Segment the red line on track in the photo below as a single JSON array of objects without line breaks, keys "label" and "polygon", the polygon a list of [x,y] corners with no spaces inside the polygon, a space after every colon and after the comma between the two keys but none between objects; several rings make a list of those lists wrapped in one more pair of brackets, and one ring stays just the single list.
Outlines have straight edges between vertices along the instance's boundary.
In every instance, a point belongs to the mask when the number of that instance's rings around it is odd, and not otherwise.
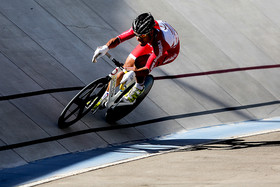
[{"label": "red line on track", "polygon": [[254,70],[263,69],[280,68],[280,64],[274,64],[276,65],[272,65],[256,66],[250,67],[236,68],[230,69],[216,70],[204,72],[192,73],[186,74],[172,75],[168,76],[164,76],[154,77],[155,80],[172,79],[183,78],[188,77],[201,76],[205,75],[218,74],[234,72],[241,71]]}]

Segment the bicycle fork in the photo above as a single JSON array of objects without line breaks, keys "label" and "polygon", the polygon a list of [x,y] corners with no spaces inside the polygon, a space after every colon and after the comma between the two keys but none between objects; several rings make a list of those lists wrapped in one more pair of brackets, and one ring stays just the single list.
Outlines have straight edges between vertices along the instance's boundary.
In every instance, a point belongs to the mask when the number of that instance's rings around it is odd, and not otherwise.
[{"label": "bicycle fork", "polygon": [[120,89],[118,93],[116,93],[116,89],[117,75],[119,72],[124,70],[123,68],[117,67],[110,73],[112,74],[109,74],[109,76],[111,80],[110,79],[109,89],[109,93],[108,100],[105,104],[106,107],[108,108],[115,104],[115,100],[121,95],[121,93],[125,88],[123,84],[121,84],[119,89]]}]

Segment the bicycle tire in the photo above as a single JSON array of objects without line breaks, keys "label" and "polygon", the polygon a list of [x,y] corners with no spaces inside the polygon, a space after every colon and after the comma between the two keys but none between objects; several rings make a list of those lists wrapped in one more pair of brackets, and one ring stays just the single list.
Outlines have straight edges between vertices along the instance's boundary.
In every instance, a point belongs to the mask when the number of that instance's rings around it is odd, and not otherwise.
[{"label": "bicycle tire", "polygon": [[[143,93],[138,97],[133,105],[123,106],[114,105],[108,109],[105,115],[106,120],[108,123],[112,123],[121,119],[127,115],[135,109],[143,100],[147,95],[151,89],[153,85],[154,81],[154,79],[152,75],[148,75],[146,78],[145,83],[145,89]],[[117,102],[131,89],[134,84],[133,85],[129,87],[124,90],[123,94],[120,95],[119,98],[116,99],[115,103],[119,103]]]},{"label": "bicycle tire", "polygon": [[[72,100],[68,103],[60,115],[59,119],[58,120],[58,124],[59,128],[66,128],[72,125],[78,121],[88,113],[97,103],[101,98],[105,92],[107,88],[108,84],[110,80],[110,77],[106,77],[94,81],[89,84],[82,89],[79,93],[74,96]],[[92,112],[93,114],[97,111],[99,107],[97,107]]]}]

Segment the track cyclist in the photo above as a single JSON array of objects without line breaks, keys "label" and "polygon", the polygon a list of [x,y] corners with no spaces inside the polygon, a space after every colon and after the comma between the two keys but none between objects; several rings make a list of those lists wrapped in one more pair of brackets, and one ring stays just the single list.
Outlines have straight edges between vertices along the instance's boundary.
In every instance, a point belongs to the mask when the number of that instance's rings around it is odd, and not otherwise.
[{"label": "track cyclist", "polygon": [[[164,21],[158,20],[154,20],[153,16],[149,13],[143,13],[138,16],[133,22],[131,28],[116,37],[111,39],[104,45],[97,48],[94,53],[92,60],[92,62],[97,62],[97,59],[103,56],[111,49],[116,47],[121,43],[134,37],[135,37],[139,43],[132,52],[128,56],[123,67],[130,71],[127,73],[120,72],[117,77],[117,81],[116,86],[134,80],[136,77],[136,83],[130,91],[123,97],[122,101],[132,103],[134,103],[138,96],[142,94],[145,88],[144,87],[145,77],[156,67],[170,63],[174,61],[177,57],[179,53],[180,47],[180,43],[178,34],[175,30],[171,25]],[[97,105],[101,103],[105,103],[106,99],[108,95],[108,90],[103,96],[101,100]]]}]

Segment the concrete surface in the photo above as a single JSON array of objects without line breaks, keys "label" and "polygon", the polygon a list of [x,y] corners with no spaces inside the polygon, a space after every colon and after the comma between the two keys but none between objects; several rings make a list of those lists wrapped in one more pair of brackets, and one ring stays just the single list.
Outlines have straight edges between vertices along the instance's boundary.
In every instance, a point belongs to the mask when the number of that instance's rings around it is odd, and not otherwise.
[{"label": "concrete surface", "polygon": [[110,146],[103,148],[96,149],[80,152],[70,153],[49,158],[38,160],[25,165],[0,170],[0,179],[1,187],[19,186],[26,187],[32,186],[71,176],[96,170],[110,166],[128,162],[133,160],[137,160],[149,157],[179,150],[195,148],[212,143],[223,142],[247,136],[279,131],[280,127],[280,117],[261,120],[256,120],[227,124],[206,127],[182,131],[165,136],[162,136],[142,141],[123,143],[119,145]]},{"label": "concrete surface", "polygon": [[258,187],[267,186],[273,187],[279,186],[280,182],[280,164],[279,160],[280,148],[279,146],[280,132],[267,133],[260,135],[229,140],[218,143],[199,146],[192,148],[155,156],[92,171],[80,174],[35,186],[41,187],[58,186],[100,186],[109,187],[114,186],[131,187],[148,186],[146,187],[165,186],[170,186],[174,187],[185,186],[250,186]]},{"label": "concrete surface", "polygon": [[[30,163],[37,160],[67,153],[89,150],[115,144],[150,138],[190,129],[240,121],[280,116],[279,101],[280,93],[279,68],[264,68],[265,66],[279,64],[280,60],[280,29],[279,15],[280,11],[280,2],[276,0],[215,0],[211,1],[197,0],[146,0],[140,1],[118,0],[0,0],[0,158],[0,169],[9,168]],[[231,72],[166,80],[157,80],[149,95],[136,110],[112,126],[104,121],[104,111],[93,116],[88,115],[70,128],[62,130],[57,128],[57,119],[63,108],[79,90],[48,93],[49,89],[80,87],[109,73],[113,67],[105,57],[93,65],[91,59],[93,52],[97,46],[105,44],[109,39],[128,29],[134,19],[139,13],[150,11],[155,18],[168,21],[179,32],[181,43],[181,53],[174,63],[155,69],[152,73],[155,77],[160,76],[184,74],[248,67],[259,67],[253,70]],[[110,52],[122,62],[137,43],[133,38]],[[32,96],[22,97],[28,93],[33,93]],[[44,90],[47,94],[37,93]]]}]

